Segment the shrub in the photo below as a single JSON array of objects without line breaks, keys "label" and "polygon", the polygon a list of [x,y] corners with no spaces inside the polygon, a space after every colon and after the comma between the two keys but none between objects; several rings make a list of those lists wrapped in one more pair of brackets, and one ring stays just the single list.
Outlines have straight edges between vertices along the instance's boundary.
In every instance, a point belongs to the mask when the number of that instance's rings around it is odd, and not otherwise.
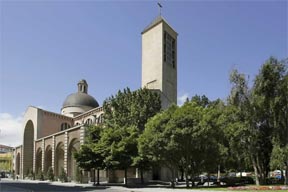
[{"label": "shrub", "polygon": [[63,167],[61,169],[61,174],[60,172],[59,178],[61,182],[67,182],[68,181],[67,174]]},{"label": "shrub", "polygon": [[54,175],[52,167],[49,167],[46,175],[47,175],[47,179],[51,181],[54,181]]},{"label": "shrub", "polygon": [[28,176],[29,179],[34,180],[35,180],[35,175],[33,171],[33,169],[30,169]]},{"label": "shrub", "polygon": [[36,179],[43,181],[44,180],[44,176],[43,172],[41,168],[39,168],[36,176]]},{"label": "shrub", "polygon": [[76,181],[77,182],[82,183],[82,173],[79,167],[77,167],[76,172],[76,176],[75,174],[76,178],[75,177]]}]

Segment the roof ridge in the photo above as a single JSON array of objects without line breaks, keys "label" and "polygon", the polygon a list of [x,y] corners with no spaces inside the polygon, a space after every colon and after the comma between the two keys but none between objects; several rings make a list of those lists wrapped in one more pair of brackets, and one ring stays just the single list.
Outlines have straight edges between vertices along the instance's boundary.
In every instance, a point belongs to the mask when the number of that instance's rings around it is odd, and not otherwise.
[{"label": "roof ridge", "polygon": [[143,34],[155,26],[162,22],[164,22],[178,35],[177,33],[170,25],[162,15],[159,15],[153,20],[152,21],[149,25],[144,28],[144,30],[140,33]]},{"label": "roof ridge", "polygon": [[147,31],[161,22],[164,21],[167,23],[165,19],[163,19],[165,18],[161,16],[163,15],[159,15],[154,19],[153,19],[151,23],[147,26],[145,27],[141,34],[145,33]]}]

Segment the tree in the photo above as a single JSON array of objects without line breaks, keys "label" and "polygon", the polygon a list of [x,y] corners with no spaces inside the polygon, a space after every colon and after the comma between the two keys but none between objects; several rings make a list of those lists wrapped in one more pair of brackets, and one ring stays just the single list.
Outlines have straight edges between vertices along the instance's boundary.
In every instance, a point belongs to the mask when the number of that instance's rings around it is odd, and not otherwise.
[{"label": "tree", "polygon": [[101,139],[101,143],[105,143],[105,147],[107,151],[105,156],[104,162],[107,168],[110,169],[117,169],[124,170],[125,176],[125,185],[127,185],[127,169],[131,166],[133,162],[133,157],[134,159],[137,155],[137,140],[139,132],[136,127],[133,126],[129,127],[117,127],[119,128],[113,127],[116,129],[110,128],[105,129],[103,136]]},{"label": "tree", "polygon": [[105,121],[104,123],[106,127],[113,127],[116,125],[120,127],[136,126],[139,130],[143,131],[146,123],[149,118],[153,117],[156,113],[160,111],[161,107],[160,95],[156,92],[146,89],[147,88],[137,90],[132,93],[128,87],[122,91],[119,90],[115,96],[112,96],[105,100],[103,105],[104,111],[104,117]]},{"label": "tree", "polygon": [[264,64],[262,71],[262,75],[259,79],[263,81],[261,85],[259,85],[259,92],[264,93],[264,97],[266,101],[268,112],[265,113],[269,114],[270,113],[269,117],[271,126],[273,126],[273,148],[270,161],[271,160],[270,164],[271,168],[277,168],[281,169],[281,171],[285,169],[286,174],[285,175],[284,184],[288,185],[288,122],[288,68],[288,59],[281,61],[279,61],[274,58],[270,58],[269,63]]},{"label": "tree", "polygon": [[75,153],[74,152],[74,157],[76,160],[78,166],[87,171],[91,170],[92,168],[94,171],[94,186],[95,184],[95,170],[97,170],[97,185],[101,184],[100,183],[99,178],[99,170],[103,168],[104,168],[104,158],[103,153],[102,155],[103,150],[99,144],[100,139],[101,137],[101,133],[103,129],[101,126],[89,126],[87,129],[87,135],[86,133],[85,143],[81,146],[79,151]]},{"label": "tree", "polygon": [[115,95],[105,100],[103,105],[104,111],[104,120],[103,127],[105,127],[100,139],[97,145],[102,148],[102,154],[104,158],[105,167],[109,169],[121,169],[125,171],[125,185],[127,185],[127,169],[133,165],[137,165],[142,172],[144,166],[141,164],[147,162],[135,160],[133,159],[139,159],[138,156],[137,139],[145,127],[147,120],[155,115],[161,108],[161,103],[159,94],[144,88],[131,92],[129,88],[127,88],[122,91],[120,91]]},{"label": "tree", "polygon": [[287,175],[287,170],[284,171],[286,171],[285,176],[285,180],[284,177],[283,170],[286,169],[287,165],[288,153],[288,146],[282,147],[281,148],[279,142],[274,140],[273,143],[274,143],[272,152],[271,156],[270,167],[273,169],[277,169],[281,170],[281,179],[284,180],[284,184],[288,185],[287,184],[287,180],[286,173]]},{"label": "tree", "polygon": [[[288,84],[285,80],[285,74],[287,77],[287,66],[280,62],[275,58],[271,57],[261,68],[259,73],[256,77],[252,92],[253,96],[253,105],[255,109],[255,117],[254,122],[256,122],[255,128],[256,126],[259,131],[261,140],[262,141],[258,140],[260,150],[257,158],[260,159],[261,164],[258,164],[257,168],[260,173],[261,171],[263,175],[261,179],[265,179],[268,175],[270,170],[269,164],[270,164],[271,155],[273,148],[273,142],[272,144],[273,137],[279,138],[279,141],[281,141],[281,147],[285,147],[288,139],[280,139],[284,137],[282,135],[284,129],[284,133],[287,137],[287,123],[286,125],[282,123],[287,121],[287,111],[288,107],[287,98],[287,92],[286,92]],[[254,161],[258,160],[255,157]]]},{"label": "tree", "polygon": [[171,178],[172,188],[175,184],[174,177],[175,179],[175,169],[178,165],[179,161],[179,156],[173,152],[173,146],[168,146],[168,142],[169,138],[168,139],[164,132],[169,121],[172,117],[173,114],[177,108],[177,106],[173,105],[165,111],[159,113],[149,120],[146,125],[143,134],[139,137],[138,142],[138,147],[140,156],[145,158],[149,161],[163,165],[169,168],[172,174],[172,180]]},{"label": "tree", "polygon": [[[261,68],[258,75],[256,76],[253,87],[249,89],[247,81],[244,74],[240,74],[236,71],[232,72],[230,79],[233,85],[228,102],[229,104],[228,109],[235,112],[228,115],[230,122],[225,125],[228,125],[225,130],[226,136],[228,136],[229,145],[233,147],[233,151],[240,155],[241,158],[247,159],[247,154],[253,166],[256,178],[256,185],[264,184],[270,170],[270,162],[273,145],[272,141],[275,136],[278,141],[285,141],[280,145],[285,147],[287,139],[288,138],[282,135],[287,135],[287,126],[285,126],[287,121],[287,92],[285,93],[287,89],[287,83],[285,79],[287,75],[287,67],[276,59],[271,57]],[[242,148],[239,144],[243,146]]]},{"label": "tree", "polygon": [[[201,97],[206,99],[205,103],[201,102],[198,98],[192,98],[190,102],[187,101],[182,107],[171,106],[168,110],[158,114],[149,120],[143,133],[139,139],[139,144],[140,154],[169,168],[171,172],[172,178],[171,177],[172,188],[174,185],[175,171],[180,166],[184,170],[186,179],[186,186],[189,187],[189,174],[191,179],[192,178],[202,171],[208,171],[215,170],[219,162],[218,162],[220,150],[217,138],[218,126],[214,124],[221,113],[217,111],[219,105],[213,102],[209,107],[209,101],[205,96]],[[213,160],[211,157],[212,154]]]}]

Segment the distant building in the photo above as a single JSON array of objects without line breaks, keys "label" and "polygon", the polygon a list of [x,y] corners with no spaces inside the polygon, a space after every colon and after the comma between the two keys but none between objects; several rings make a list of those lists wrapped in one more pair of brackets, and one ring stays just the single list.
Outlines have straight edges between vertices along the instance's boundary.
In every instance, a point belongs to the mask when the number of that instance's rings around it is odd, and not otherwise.
[{"label": "distant building", "polygon": [[8,146],[0,144],[0,153],[4,153],[11,152],[13,149],[13,147]]},{"label": "distant building", "polygon": [[13,148],[8,146],[2,145],[0,143],[0,176],[4,177],[5,173],[11,173],[13,168],[13,155],[12,157],[13,152]]},{"label": "distant building", "polygon": [[[63,167],[68,176],[69,180],[74,180],[77,166],[72,153],[80,149],[80,145],[84,143],[86,129],[87,125],[96,125],[103,122],[103,109],[93,97],[88,94],[88,84],[84,79],[78,82],[78,91],[69,95],[65,100],[61,109],[61,114],[47,111],[33,106],[29,106],[24,114],[23,127],[23,144],[15,148],[14,155],[14,169],[16,174],[23,178],[27,176],[30,170],[37,174],[40,170],[46,173],[51,166],[56,177],[60,176],[60,171]],[[142,33],[142,87],[158,91],[161,93],[162,108],[166,108],[173,103],[177,103],[177,34],[161,15],[149,24]],[[100,171],[100,178],[112,181],[122,181],[118,179],[125,176],[123,171],[114,171],[109,173],[105,171]],[[168,173],[166,169],[159,169],[156,175],[153,173],[155,179],[166,179]],[[137,177],[137,173],[135,169],[128,169],[128,177]],[[83,176],[91,177],[90,173],[85,172]]]}]

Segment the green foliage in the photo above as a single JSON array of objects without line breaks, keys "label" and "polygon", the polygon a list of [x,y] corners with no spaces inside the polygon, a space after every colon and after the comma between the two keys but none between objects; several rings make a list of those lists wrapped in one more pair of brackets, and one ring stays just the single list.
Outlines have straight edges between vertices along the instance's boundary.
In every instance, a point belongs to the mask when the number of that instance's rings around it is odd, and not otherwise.
[{"label": "green foliage", "polygon": [[53,168],[51,167],[49,167],[47,171],[46,175],[49,181],[54,181],[54,177]]},{"label": "green foliage", "polygon": [[137,139],[143,130],[148,119],[154,116],[161,108],[160,96],[158,94],[147,89],[142,89],[132,92],[128,88],[105,100],[103,105],[104,111],[104,123],[100,126],[92,126],[87,128],[87,138],[84,145],[81,146],[80,151],[74,154],[74,156],[77,162],[78,166],[85,170],[106,168],[111,169],[120,169],[127,170],[131,165],[138,166],[140,169],[147,165],[147,162],[139,161],[137,145]]},{"label": "green foliage", "polygon": [[218,144],[219,132],[218,127],[216,124],[217,119],[221,113],[223,103],[219,102],[211,102],[204,96],[201,97],[197,96],[192,98],[190,102],[188,100],[182,107],[172,106],[167,110],[158,114],[149,120],[143,133],[140,137],[138,145],[139,145],[140,155],[148,158],[152,161],[157,162],[170,168],[172,175],[172,186],[174,181],[174,172],[178,167],[182,167],[185,173],[187,182],[186,185],[189,186],[188,180],[188,176],[194,177],[195,176],[203,171],[210,171],[215,170],[220,160],[220,145]]},{"label": "green foliage", "polygon": [[[229,104],[224,114],[221,119],[221,122],[224,128],[227,143],[229,148],[228,153],[237,158],[238,163],[247,161],[253,165],[254,170],[256,177],[256,184],[264,184],[269,173],[271,162],[270,164],[271,157],[277,157],[276,152],[272,155],[273,148],[276,147],[274,151],[279,151],[279,147],[277,145],[273,145],[273,138],[280,142],[280,148],[286,146],[288,143],[288,132],[287,113],[288,109],[287,96],[288,83],[287,78],[287,65],[271,57],[261,68],[258,75],[256,77],[252,88],[247,87],[249,86],[244,74],[240,74],[236,71],[233,71],[231,75],[232,88],[228,103]],[[275,165],[276,159],[272,165]]]},{"label": "green foliage", "polygon": [[39,168],[37,172],[36,179],[39,180],[43,181],[44,180],[44,176],[43,172],[41,168]]},{"label": "green foliage", "polygon": [[76,176],[75,174],[76,178],[76,182],[81,183],[82,183],[82,173],[80,168],[78,166],[76,169]]},{"label": "green foliage", "polygon": [[29,174],[28,172],[28,178],[32,180],[35,180],[35,172],[34,174],[33,169],[28,169]]},{"label": "green foliage", "polygon": [[101,137],[100,145],[104,148],[103,153],[105,157],[104,161],[107,168],[112,169],[121,169],[125,170],[125,182],[127,179],[126,170],[132,165],[137,165],[140,169],[145,166],[140,164],[145,161],[138,161],[137,139],[145,127],[147,120],[155,115],[161,108],[160,95],[147,89],[142,89],[132,92],[127,87],[123,92],[119,91],[117,95],[106,99],[103,106],[104,110],[104,117],[105,121],[104,124],[105,128]]},{"label": "green foliage", "polygon": [[108,127],[113,127],[116,125],[120,127],[124,127],[135,126],[140,130],[144,130],[147,120],[152,117],[158,112],[160,111],[161,107],[160,97],[158,93],[147,89],[141,89],[131,92],[129,88],[127,88],[122,91],[118,91],[118,93],[114,96],[112,96],[104,101],[103,107],[104,109],[104,116],[105,122],[104,124]]},{"label": "green foliage", "polygon": [[278,143],[275,141],[273,141],[274,145],[273,144],[273,149],[271,157],[270,166],[273,169],[283,170],[285,167],[285,162],[287,161],[288,157],[288,145],[283,147],[280,147],[279,143]]},{"label": "green foliage", "polygon": [[63,182],[68,182],[68,179],[67,174],[64,168],[62,167],[61,166],[61,171],[59,177],[60,181]]},{"label": "green foliage", "polygon": [[98,142],[100,141],[101,133],[103,128],[100,126],[91,126],[87,128],[87,135],[85,143],[83,144],[78,152],[74,153],[74,157],[79,167],[87,171],[91,169],[104,168],[104,166],[103,162],[104,158],[102,153],[103,151],[99,145]]}]

